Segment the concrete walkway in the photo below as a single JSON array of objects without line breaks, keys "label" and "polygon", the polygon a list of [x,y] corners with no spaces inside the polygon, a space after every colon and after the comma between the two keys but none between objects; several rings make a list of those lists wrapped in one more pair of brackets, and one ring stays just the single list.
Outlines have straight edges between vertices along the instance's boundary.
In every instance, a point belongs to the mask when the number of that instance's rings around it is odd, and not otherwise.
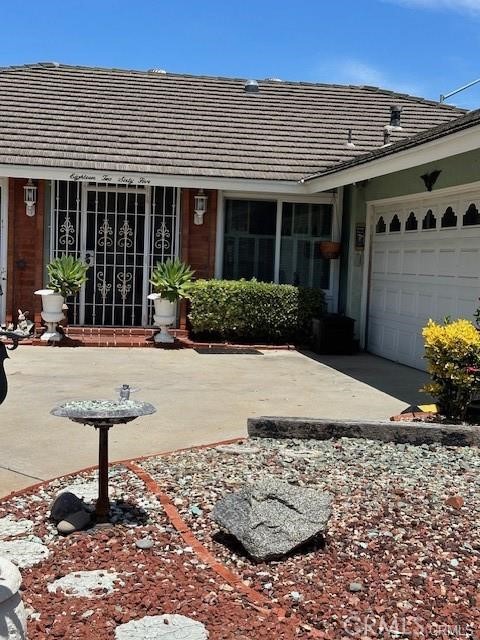
[{"label": "concrete walkway", "polygon": [[0,495],[44,479],[73,471],[97,463],[97,436],[93,429],[50,415],[50,410],[56,405],[69,399],[116,398],[115,388],[125,382],[140,389],[132,398],[152,402],[157,408],[157,413],[126,425],[117,425],[110,433],[110,460],[129,458],[246,435],[246,421],[249,416],[270,415],[317,417],[383,419],[402,410],[409,403],[418,401],[423,397],[416,392],[427,376],[421,372],[368,355],[325,357],[286,351],[267,351],[257,355],[221,354],[201,354],[191,350],[167,351],[148,349],[81,348],[77,349],[20,346],[5,363],[10,390],[0,412]]}]

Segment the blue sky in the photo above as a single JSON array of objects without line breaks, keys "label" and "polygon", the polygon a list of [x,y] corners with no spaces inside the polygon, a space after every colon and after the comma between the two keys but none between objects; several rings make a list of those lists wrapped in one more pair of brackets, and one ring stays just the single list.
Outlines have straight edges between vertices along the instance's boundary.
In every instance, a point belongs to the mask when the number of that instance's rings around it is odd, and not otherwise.
[{"label": "blue sky", "polygon": [[[282,79],[375,85],[436,99],[440,93],[446,93],[480,76],[479,46],[480,34],[480,0],[304,0],[149,0],[23,0],[18,3],[1,3],[2,37],[0,47],[0,65],[5,66],[40,61],[57,61],[62,63],[139,69],[160,68],[173,72],[253,78],[278,77]],[[480,108],[480,84],[448,101],[469,108]]]}]

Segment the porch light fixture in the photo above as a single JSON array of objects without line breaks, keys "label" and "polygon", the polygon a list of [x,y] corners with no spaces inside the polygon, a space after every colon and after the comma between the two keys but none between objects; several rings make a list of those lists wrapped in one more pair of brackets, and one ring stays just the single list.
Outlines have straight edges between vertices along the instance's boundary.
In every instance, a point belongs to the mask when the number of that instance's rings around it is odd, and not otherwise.
[{"label": "porch light fixture", "polygon": [[29,217],[33,217],[35,214],[35,207],[37,196],[37,188],[32,182],[31,177],[27,183],[24,187],[24,200],[26,207],[26,215]]},{"label": "porch light fixture", "polygon": [[204,216],[207,210],[207,206],[208,196],[204,194],[203,189],[200,189],[197,195],[194,196],[194,225],[202,225]]}]

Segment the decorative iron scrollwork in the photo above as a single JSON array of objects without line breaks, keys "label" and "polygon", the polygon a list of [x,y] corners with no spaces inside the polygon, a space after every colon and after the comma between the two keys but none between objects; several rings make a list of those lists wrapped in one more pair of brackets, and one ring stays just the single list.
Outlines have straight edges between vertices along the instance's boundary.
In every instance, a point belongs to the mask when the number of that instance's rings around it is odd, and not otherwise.
[{"label": "decorative iron scrollwork", "polygon": [[133,277],[131,273],[121,272],[117,274],[117,278],[120,282],[115,286],[120,293],[123,302],[125,302],[128,294],[131,290],[132,286],[131,282]]},{"label": "decorative iron scrollwork", "polygon": [[65,247],[69,247],[75,244],[75,228],[70,219],[68,213],[64,222],[59,228],[59,234],[58,241],[59,245],[64,245]]},{"label": "decorative iron scrollwork", "polygon": [[98,282],[97,285],[97,289],[101,296],[104,302],[108,294],[112,288],[112,284],[106,282],[104,272],[100,270],[97,274],[97,278]]},{"label": "decorative iron scrollwork", "polygon": [[170,247],[170,239],[171,235],[170,231],[164,222],[162,222],[161,226],[156,230],[155,234],[155,238],[154,247],[163,251],[167,251]]},{"label": "decorative iron scrollwork", "polygon": [[107,218],[104,218],[103,222],[98,229],[98,236],[99,234],[98,245],[101,247],[107,247],[112,246],[113,242],[112,237],[109,237],[113,235],[113,229],[109,223]]},{"label": "decorative iron scrollwork", "polygon": [[132,241],[131,236],[133,236],[133,231],[129,223],[126,219],[123,224],[119,230],[119,235],[118,244],[120,247],[124,247],[128,248],[132,247],[133,242]]}]

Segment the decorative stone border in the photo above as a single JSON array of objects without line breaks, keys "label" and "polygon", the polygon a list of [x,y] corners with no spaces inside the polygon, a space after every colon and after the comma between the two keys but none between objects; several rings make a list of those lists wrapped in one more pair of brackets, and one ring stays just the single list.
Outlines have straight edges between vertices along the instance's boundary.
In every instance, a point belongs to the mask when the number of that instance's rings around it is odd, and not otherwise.
[{"label": "decorative stone border", "polygon": [[375,440],[400,444],[420,445],[425,444],[440,444],[444,446],[480,446],[480,426],[463,426],[440,424],[429,424],[417,422],[400,422],[348,420],[339,420],[323,418],[277,417],[262,416],[257,418],[248,418],[248,436],[267,438],[292,438],[325,440],[345,437]]}]

